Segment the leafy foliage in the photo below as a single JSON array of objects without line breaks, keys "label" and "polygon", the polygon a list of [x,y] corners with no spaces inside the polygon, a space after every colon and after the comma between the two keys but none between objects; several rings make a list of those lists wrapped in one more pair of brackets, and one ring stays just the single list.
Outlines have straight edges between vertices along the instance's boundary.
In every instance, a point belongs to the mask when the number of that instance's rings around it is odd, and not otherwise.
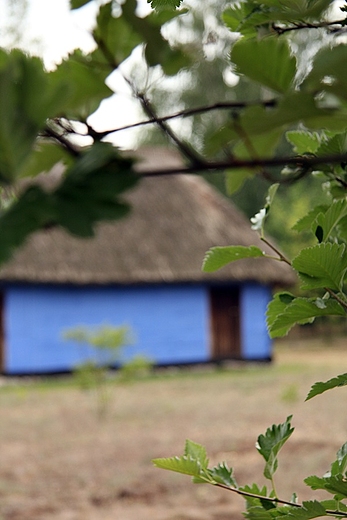
[{"label": "leafy foliage", "polygon": [[231,53],[231,60],[236,66],[236,71],[241,74],[246,74],[248,77],[277,92],[284,93],[292,86],[296,72],[296,59],[292,55],[288,44],[286,40],[281,40],[279,43],[274,37],[261,40],[247,39],[240,39],[233,47]]},{"label": "leafy foliage", "polygon": [[202,445],[189,440],[187,440],[185,446],[184,455],[180,457],[162,458],[153,459],[153,463],[156,467],[185,474],[190,475],[195,483],[210,483],[210,484],[227,486],[237,488],[237,484],[232,475],[232,469],[229,469],[225,463],[219,464],[212,468],[208,468],[208,460],[206,450]]},{"label": "leafy foliage", "polygon": [[325,382],[316,382],[312,387],[306,399],[307,400],[308,400],[320,394],[321,394],[330,389],[347,385],[347,374],[342,374],[329,380]]},{"label": "leafy foliage", "polygon": [[266,478],[271,480],[278,466],[278,461],[277,457],[278,453],[295,429],[292,428],[290,422],[293,416],[289,416],[285,422],[285,423],[278,425],[274,425],[270,428],[267,429],[266,433],[259,436],[257,442],[256,447],[265,460],[266,462],[264,471],[264,475]]},{"label": "leafy foliage", "polygon": [[0,102],[0,180],[2,184],[14,182],[20,175],[21,171],[32,151],[38,134],[43,128],[47,118],[56,116],[61,108],[66,85],[51,81],[51,77],[45,73],[41,60],[37,58],[30,58],[20,51],[14,50],[8,53],[0,49],[0,89],[1,93]]},{"label": "leafy foliage", "polygon": [[148,4],[149,2],[153,8],[154,9],[159,9],[157,10],[164,9],[174,9],[180,6],[182,0],[147,0]]},{"label": "leafy foliage", "polygon": [[257,257],[266,256],[264,254],[258,247],[254,246],[247,247],[243,246],[227,246],[223,247],[213,247],[206,253],[205,258],[203,264],[203,271],[208,272],[213,272],[228,264],[233,261],[240,260],[246,258],[253,258]]},{"label": "leafy foliage", "polygon": [[302,289],[311,289],[327,287],[337,291],[341,290],[347,266],[347,258],[345,254],[345,244],[336,244],[325,242],[312,247],[303,249],[296,258],[293,258],[292,265],[297,271],[303,283]]},{"label": "leafy foliage", "polygon": [[298,324],[312,323],[317,316],[329,316],[333,315],[340,316],[344,316],[345,312],[342,306],[336,301],[329,299],[309,298],[295,297],[288,305],[282,302],[280,294],[268,305],[267,316],[269,334],[274,338],[286,335],[295,324],[300,323]]},{"label": "leafy foliage", "polygon": [[[234,160],[233,167],[227,170],[227,187],[230,193],[236,192],[244,182],[259,172],[284,184],[287,179],[293,181],[312,173],[324,190],[325,200],[310,204],[308,211],[299,218],[293,230],[311,237],[311,245],[304,247],[292,258],[286,258],[265,234],[267,220],[277,189],[277,183],[271,187],[264,207],[251,219],[252,227],[276,254],[273,258],[287,264],[293,269],[301,283],[302,295],[298,287],[278,293],[270,303],[267,312],[268,331],[271,337],[285,336],[296,324],[312,323],[318,316],[337,316],[345,318],[347,307],[346,283],[347,261],[346,249],[347,237],[346,191],[347,181],[346,69],[341,64],[345,62],[346,44],[341,42],[317,50],[311,64],[306,64],[306,71],[302,70],[302,57],[295,51],[296,41],[289,36],[299,30],[324,29],[331,24],[337,31],[347,25],[347,18],[331,22],[324,17],[332,2],[325,0],[305,0],[285,2],[246,0],[228,7],[224,12],[223,19],[231,33],[240,35],[232,45],[230,56],[233,72],[261,85],[264,97],[240,107],[235,104],[226,123],[206,139],[205,151],[214,157],[222,150]],[[245,517],[253,520],[294,519],[303,520],[328,516],[347,517],[347,508],[343,500],[347,499],[347,451],[346,444],[340,449],[330,471],[322,477],[310,476],[304,482],[314,490],[323,490],[333,495],[332,499],[307,501],[299,504],[295,494],[290,502],[277,498],[274,482],[274,475],[278,466],[278,454],[293,432],[290,415],[283,424],[274,425],[258,438],[256,447],[265,460],[264,476],[272,483],[272,490],[255,484],[238,487],[233,480],[227,481],[223,475],[223,486],[246,497]],[[182,458],[157,459],[153,462],[159,467],[185,473],[193,477],[194,482],[205,482],[215,485],[219,484],[208,464],[205,449],[199,446],[196,454],[186,451]],[[203,264],[204,272],[212,272],[232,262],[247,258],[268,257],[259,247],[235,245],[226,247],[214,247],[207,252]],[[307,396],[307,400],[330,389],[347,385],[346,373],[324,382],[315,383]],[[291,148],[289,160],[281,160],[279,149],[284,137]],[[283,167],[280,173],[266,166],[266,154]],[[344,6],[341,13],[347,12]]]},{"label": "leafy foliage", "polygon": [[[302,287],[278,293],[268,306],[267,321],[270,337],[284,336],[296,324],[310,323],[320,316],[345,316],[347,308],[346,282],[347,264],[347,74],[346,70],[347,46],[343,39],[334,37],[345,31],[347,7],[342,5],[339,19],[331,20],[331,0],[246,0],[228,5],[222,16],[232,46],[217,73],[225,76],[229,73],[240,82],[239,92],[251,94],[238,100],[228,86],[214,105],[203,107],[190,106],[187,111],[159,118],[150,98],[150,90],[136,84],[136,75],[126,80],[149,119],[144,124],[155,123],[185,157],[190,172],[226,170],[227,190],[234,193],[257,174],[271,183],[264,207],[251,219],[252,227],[274,252],[273,256],[254,246],[215,247],[206,253],[203,269],[210,273],[234,261],[265,256],[287,264],[297,275]],[[125,159],[114,146],[105,142],[118,127],[100,133],[90,125],[91,117],[103,101],[113,95],[108,78],[134,55],[135,49],[143,49],[146,86],[152,77],[173,75],[178,82],[184,79],[184,72],[198,68],[208,45],[218,43],[218,34],[205,30],[206,45],[198,48],[193,39],[181,45],[165,24],[180,19],[188,10],[179,8],[182,0],[148,0],[154,11],[142,18],[138,13],[136,0],[115,1],[107,0],[99,5],[93,36],[96,47],[87,54],[76,50],[52,71],[46,71],[40,59],[17,50],[0,52],[0,183],[2,198],[0,209],[0,261],[4,262],[35,230],[58,226],[77,236],[90,238],[98,221],[122,218],[131,210],[121,197],[139,181],[131,159]],[[207,483],[228,489],[245,497],[247,510],[244,516],[252,520],[303,520],[325,516],[347,517],[347,506],[341,501],[347,498],[347,446],[343,445],[326,476],[309,476],[305,482],[314,490],[323,490],[334,496],[326,500],[298,503],[295,494],[290,502],[278,498],[274,484],[279,452],[293,432],[289,416],[284,423],[273,426],[257,438],[257,449],[265,462],[264,475],[271,483],[271,489],[254,484],[238,487],[231,470],[224,462],[210,468],[205,447],[188,440],[182,457],[154,459],[155,466],[189,475],[198,483]],[[310,175],[321,185],[325,200],[309,203],[294,226],[294,231],[310,237],[311,242],[289,259],[264,234],[279,185],[289,186]],[[194,138],[189,143],[170,127],[168,119],[198,115],[203,123],[205,115],[228,109],[223,118],[217,118],[213,130],[205,132],[200,124],[199,150],[194,150]],[[346,373],[324,382],[315,383],[308,395],[309,399],[329,389],[346,385]],[[58,164],[64,169],[57,185],[49,191],[44,180],[34,178]],[[80,334],[79,339],[91,342],[104,355],[114,340],[106,333],[106,339]],[[71,0],[71,9],[80,9],[92,0]],[[210,80],[215,71],[207,75],[203,86],[210,96]],[[312,29],[321,36],[315,41],[309,40]],[[90,366],[85,366],[84,376],[90,376]],[[117,337],[114,346],[125,339]],[[100,365],[95,372],[100,379]]]}]

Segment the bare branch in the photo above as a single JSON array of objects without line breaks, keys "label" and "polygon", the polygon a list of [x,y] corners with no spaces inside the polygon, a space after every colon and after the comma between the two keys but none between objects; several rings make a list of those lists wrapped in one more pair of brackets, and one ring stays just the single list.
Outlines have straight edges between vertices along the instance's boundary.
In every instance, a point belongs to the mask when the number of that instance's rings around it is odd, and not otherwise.
[{"label": "bare branch", "polygon": [[156,123],[159,127],[174,143],[180,151],[187,159],[191,161],[192,165],[198,165],[196,166],[206,167],[206,162],[192,147],[180,140],[173,130],[163,121],[159,121],[154,109],[149,101],[144,94],[137,93],[137,96],[141,103],[144,110],[148,116],[155,120]]},{"label": "bare branch", "polygon": [[42,135],[44,137],[48,137],[52,138],[64,147],[69,153],[71,155],[76,158],[80,156],[80,153],[78,149],[64,136],[47,124]]},{"label": "bare branch", "polygon": [[254,106],[275,107],[277,103],[276,99],[273,99],[265,101],[260,100],[247,102],[220,102],[210,105],[202,106],[183,110],[167,116],[152,118],[148,120],[142,121],[116,128],[107,130],[102,132],[97,132],[92,129],[90,130],[101,139],[112,133],[144,126],[166,122],[170,120],[182,117],[190,117],[211,111],[217,110],[234,109],[234,110],[246,108],[250,106]]},{"label": "bare branch", "polygon": [[307,22],[303,23],[296,23],[292,25],[284,27],[272,23],[272,28],[279,36],[287,32],[300,30],[305,29],[331,28],[333,31],[338,29],[334,26],[339,26],[343,27],[346,23],[346,18],[343,19],[329,22],[329,21],[322,22],[318,23],[311,23]]},{"label": "bare branch", "polygon": [[321,156],[292,156],[246,159],[241,159],[231,158],[226,161],[217,161],[205,162],[201,165],[193,165],[186,167],[158,170],[145,172],[140,175],[147,176],[172,175],[179,174],[187,174],[205,172],[211,173],[240,168],[258,169],[260,167],[294,166],[300,170],[299,172],[285,177],[282,182],[288,184],[297,180],[309,173],[311,168],[329,163],[336,164],[347,161],[347,153],[339,155]]},{"label": "bare branch", "polygon": [[260,239],[266,244],[277,254],[279,258],[277,259],[276,257],[276,260],[279,260],[284,262],[291,266],[291,262],[279,251],[276,247],[263,236],[261,236]]}]

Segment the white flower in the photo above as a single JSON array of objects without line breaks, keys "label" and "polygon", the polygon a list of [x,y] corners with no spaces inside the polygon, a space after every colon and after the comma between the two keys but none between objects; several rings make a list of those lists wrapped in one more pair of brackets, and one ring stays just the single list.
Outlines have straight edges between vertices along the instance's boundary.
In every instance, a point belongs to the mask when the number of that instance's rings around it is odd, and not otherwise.
[{"label": "white flower", "polygon": [[316,306],[320,309],[325,309],[326,307],[326,305],[323,299],[321,298],[317,298],[315,302],[314,302]]},{"label": "white flower", "polygon": [[250,219],[250,220],[252,224],[251,228],[254,230],[261,230],[263,225],[264,220],[266,216],[266,209],[264,208],[262,208],[255,216]]}]

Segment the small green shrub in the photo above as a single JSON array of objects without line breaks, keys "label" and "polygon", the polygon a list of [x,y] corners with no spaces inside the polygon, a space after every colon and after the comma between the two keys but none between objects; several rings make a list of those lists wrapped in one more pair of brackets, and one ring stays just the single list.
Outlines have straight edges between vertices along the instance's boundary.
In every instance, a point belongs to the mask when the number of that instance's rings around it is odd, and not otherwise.
[{"label": "small green shrub", "polygon": [[68,330],[63,333],[64,340],[72,340],[83,345],[91,347],[94,355],[76,366],[73,373],[76,382],[82,390],[94,390],[97,398],[97,415],[102,418],[106,416],[108,411],[110,399],[110,390],[107,385],[108,381],[108,374],[110,367],[121,362],[122,352],[124,347],[132,343],[132,335],[129,328],[125,326],[117,327],[107,325],[103,325],[95,328],[80,326]]}]

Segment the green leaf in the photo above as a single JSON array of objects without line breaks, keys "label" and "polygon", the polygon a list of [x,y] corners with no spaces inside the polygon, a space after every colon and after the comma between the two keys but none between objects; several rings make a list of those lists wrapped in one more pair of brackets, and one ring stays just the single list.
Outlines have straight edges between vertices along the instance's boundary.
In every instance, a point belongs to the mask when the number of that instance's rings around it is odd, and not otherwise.
[{"label": "green leaf", "polygon": [[331,379],[325,382],[316,382],[312,387],[306,398],[306,401],[331,389],[347,385],[347,372]]},{"label": "green leaf", "polygon": [[[163,37],[161,29],[157,22],[155,13],[144,18],[139,18],[136,14],[137,4],[136,0],[126,0],[122,7],[123,17],[131,29],[136,31],[145,44],[145,56],[149,66],[153,66],[160,65],[166,75],[171,75],[176,74],[180,69],[190,64],[190,60],[187,54],[182,52],[179,48],[172,49],[167,40]],[[183,9],[176,14],[184,13]]]},{"label": "green leaf", "polygon": [[136,184],[138,178],[131,169],[131,161],[119,157],[112,145],[105,143],[98,143],[88,151],[70,168],[58,187],[54,191],[46,193],[40,186],[35,185],[31,186],[6,210],[0,214],[0,263],[8,260],[16,247],[20,246],[30,233],[43,228],[48,225],[60,225],[66,228],[70,232],[79,236],[92,236],[95,223],[101,220],[109,220],[123,217],[129,210],[129,206],[120,199],[119,195]]},{"label": "green leaf", "polygon": [[[241,137],[240,141],[233,147],[233,154],[237,160],[242,159],[255,159],[259,157],[268,156],[274,152],[282,135],[282,130],[279,128],[275,128],[274,130],[257,135],[252,136],[251,147],[250,148],[249,143],[242,131],[239,137]],[[252,177],[257,174],[257,170],[251,169],[242,168],[230,170],[226,174],[226,182],[227,190],[229,194],[233,193],[239,189],[247,178]]]},{"label": "green leaf", "polygon": [[322,503],[315,500],[316,501],[304,501],[301,507],[292,506],[290,507],[283,507],[280,511],[284,513],[280,516],[281,520],[309,520],[315,518],[322,517],[326,517],[326,510]]},{"label": "green leaf", "polygon": [[159,468],[168,470],[189,475],[193,477],[199,477],[201,472],[201,468],[199,462],[195,459],[184,455],[180,457],[162,458],[157,458],[152,461],[155,466]]},{"label": "green leaf", "polygon": [[240,32],[245,37],[252,37],[256,36],[259,28],[263,28],[269,21],[268,17],[268,13],[263,10],[258,2],[250,1],[249,2],[235,3],[227,9],[224,12],[222,16],[223,21],[228,28],[233,32]]},{"label": "green leaf", "polygon": [[225,171],[225,175],[226,189],[228,194],[230,195],[238,191],[242,187],[244,183],[248,178],[252,177],[257,173],[249,169],[243,168],[238,168],[234,169]]},{"label": "green leaf", "polygon": [[[184,454],[182,457],[160,458],[155,459],[151,462],[157,467],[189,475],[197,479],[196,482],[204,482],[200,477],[208,475],[207,467],[208,465],[208,461],[205,448],[201,445],[187,439],[185,446]],[[208,481],[208,477],[205,480],[206,483]]]},{"label": "green leaf", "polygon": [[341,199],[332,203],[324,213],[319,213],[314,224],[322,227],[323,231],[323,240],[326,241],[329,239],[332,233],[341,220],[342,219],[347,216],[347,199]]},{"label": "green leaf", "polygon": [[62,93],[59,85],[52,85],[40,59],[30,57],[17,50],[7,53],[0,49],[0,181],[12,182],[17,178],[33,150],[38,133],[43,130],[48,117],[53,117],[61,104]]},{"label": "green leaf", "polygon": [[309,153],[314,154],[317,150],[321,144],[323,137],[317,132],[312,132],[300,130],[301,131],[292,131],[294,130],[286,132],[286,137],[287,141],[291,143],[294,148],[294,152],[300,155]]},{"label": "green leaf", "polygon": [[317,217],[319,213],[324,213],[328,210],[329,206],[327,205],[319,205],[310,210],[305,216],[298,220],[292,228],[294,230],[299,232],[307,230],[312,228],[313,224]]},{"label": "green leaf", "polygon": [[209,473],[214,482],[225,485],[230,487],[237,488],[237,484],[232,474],[233,472],[232,468],[228,468],[225,462],[219,464],[210,470],[209,469]]},{"label": "green leaf", "polygon": [[269,187],[268,192],[266,199],[266,209],[269,210],[272,204],[276,194],[279,187],[279,183],[274,183]]},{"label": "green leaf", "polygon": [[322,90],[329,92],[345,100],[347,99],[347,72],[344,64],[347,58],[347,47],[343,44],[332,47],[325,47],[317,53],[314,60],[312,69],[303,83],[302,88],[308,91],[315,92]]},{"label": "green leaf", "polygon": [[108,74],[119,66],[125,59],[129,57],[132,51],[143,42],[141,35],[128,22],[123,15],[116,18],[112,16],[112,2],[101,6],[97,18],[97,24],[92,35],[98,47],[91,55],[93,62],[104,64]]},{"label": "green leaf", "polygon": [[24,166],[20,171],[21,177],[33,177],[40,173],[50,171],[56,163],[61,163],[67,166],[71,166],[74,161],[72,157],[63,146],[47,141],[41,140],[37,142],[34,150],[31,154]]},{"label": "green leaf", "polygon": [[[236,144],[246,135],[252,144],[254,136],[261,136],[264,134],[274,135],[272,133],[279,129],[283,130],[290,125],[302,122],[307,126],[329,125],[334,117],[330,111],[318,108],[314,96],[305,92],[294,91],[289,93],[281,98],[276,107],[270,110],[261,106],[251,106],[243,110],[238,118],[233,118],[227,126],[221,128],[208,137],[205,147],[207,154],[213,154],[225,147],[231,144]],[[342,117],[337,123],[346,126],[346,117]],[[266,147],[264,151],[266,154]]]},{"label": "green leaf", "polygon": [[347,135],[345,132],[337,134],[330,138],[325,139],[316,150],[316,154],[320,156],[339,155],[346,153],[347,149]]},{"label": "green leaf", "polygon": [[285,422],[278,425],[274,425],[266,431],[265,435],[260,435],[257,440],[256,448],[266,461],[264,472],[265,477],[271,480],[278,466],[277,455],[282,447],[292,434],[294,430],[290,423],[292,416],[288,416]]},{"label": "green leaf", "polygon": [[322,243],[311,247],[305,248],[292,260],[292,266],[298,271],[302,284],[302,289],[329,288],[335,290],[340,291],[343,283],[345,274],[347,267],[347,257],[344,244],[328,243]]},{"label": "green leaf", "polygon": [[121,158],[110,143],[96,143],[68,170],[61,184],[52,194],[53,202],[56,209],[57,221],[70,232],[76,235],[85,237],[93,235],[93,228],[95,223],[100,220],[111,220],[124,217],[129,211],[129,206],[117,197],[125,191],[133,186],[140,180],[132,171],[130,161]]},{"label": "green leaf", "polygon": [[290,125],[301,122],[310,127],[340,125],[345,128],[347,124],[345,115],[339,113],[340,117],[335,120],[336,115],[332,116],[331,112],[318,107],[314,96],[305,92],[295,91],[291,92],[282,97],[275,108],[270,109],[260,106],[252,106],[245,109],[237,119],[232,119],[227,127],[223,127],[210,136],[206,144],[206,149],[208,153],[213,153],[217,152],[222,148],[238,142],[244,136],[250,138],[267,133],[272,132],[277,129],[284,129]]},{"label": "green leaf", "polygon": [[182,0],[147,0],[147,3],[150,3],[152,8],[155,9],[160,10],[164,9],[173,10],[180,6]]},{"label": "green leaf", "polygon": [[347,506],[342,502],[333,498],[334,499],[330,499],[322,500],[321,503],[326,510],[332,510],[339,511],[345,513],[347,512]]},{"label": "green leaf", "polygon": [[291,54],[290,48],[287,40],[281,40],[271,37],[262,40],[248,39],[240,39],[233,47],[231,53],[231,60],[236,66],[236,72],[245,75],[251,79],[277,92],[284,93],[292,86],[296,72],[296,59]]},{"label": "green leaf", "polygon": [[213,272],[234,261],[246,258],[252,258],[265,256],[264,252],[259,249],[258,247],[254,246],[244,247],[246,246],[229,246],[221,247],[217,246],[212,248],[206,252],[202,268],[203,272]]},{"label": "green leaf", "polygon": [[207,469],[208,465],[208,460],[206,451],[205,447],[201,445],[190,440],[186,440],[185,449],[184,455],[193,459],[196,459],[199,463],[201,468],[203,469]]},{"label": "green leaf", "polygon": [[55,215],[54,209],[48,195],[38,186],[31,186],[4,212],[0,216],[0,263],[7,261],[11,256],[16,248],[23,244],[28,235],[33,232],[54,221]]},{"label": "green leaf", "polygon": [[345,475],[340,474],[333,476],[329,476],[320,478],[316,476],[311,476],[303,480],[305,483],[314,490],[322,489],[328,492],[338,496],[339,499],[347,498],[347,481]]},{"label": "green leaf", "polygon": [[81,51],[77,50],[65,60],[50,74],[51,80],[59,84],[67,85],[68,91],[60,114],[71,119],[84,120],[97,109],[102,101],[113,94],[113,91],[105,84],[105,80],[110,71],[102,67],[97,66],[86,56]]},{"label": "green leaf", "polygon": [[345,316],[345,312],[342,306],[336,301],[331,299],[325,300],[320,299],[296,298],[287,305],[280,303],[277,299],[269,304],[267,313],[269,334],[272,338],[279,337],[286,335],[295,324],[311,323],[317,316],[328,316],[332,315],[341,316]]},{"label": "green leaf", "polygon": [[94,38],[99,47],[91,55],[93,62],[103,63],[109,73],[116,68],[127,58],[138,45],[143,44],[145,49],[145,56],[149,66],[161,65],[165,74],[171,75],[177,73],[182,67],[186,67],[190,62],[189,56],[179,48],[171,48],[167,40],[163,37],[161,29],[163,24],[178,15],[185,14],[186,10],[152,12],[150,15],[142,18],[136,15],[137,4],[136,0],[126,0],[122,5],[122,15],[116,18],[112,14],[112,4],[108,3],[100,8],[96,27],[93,33]]},{"label": "green leaf", "polygon": [[276,183],[271,185],[269,189],[267,194],[265,206],[253,217],[250,220],[252,224],[252,229],[260,232],[262,237],[264,233],[264,225],[276,193],[280,184]]},{"label": "green leaf", "polygon": [[263,504],[256,506],[250,506],[245,513],[243,513],[245,517],[249,520],[273,520],[274,518],[273,514],[273,510],[268,510],[264,508]]},{"label": "green leaf", "polygon": [[331,4],[331,0],[288,0],[284,3],[279,2],[276,0],[263,0],[261,5],[268,7],[268,12],[269,20],[276,21],[287,21],[293,23],[296,21],[301,22],[304,20],[320,17]]},{"label": "green leaf", "polygon": [[77,9],[91,2],[93,0],[70,0],[70,6],[71,10]]},{"label": "green leaf", "polygon": [[336,456],[337,456],[336,460],[332,463],[331,468],[331,473],[330,471],[331,476],[335,476],[339,474],[346,474],[347,466],[347,442],[343,444],[343,445],[338,451]]},{"label": "green leaf", "polygon": [[[288,332],[288,325],[284,325],[282,329],[273,325],[278,318],[278,316],[284,313],[286,308],[295,298],[291,293],[286,292],[282,292],[275,295],[272,301],[268,304],[266,316],[267,316],[267,326],[271,337],[280,337],[286,335]],[[275,336],[272,335],[275,334]]]},{"label": "green leaf", "polygon": [[264,498],[264,499],[252,496],[245,496],[246,504],[248,509],[252,507],[257,507],[261,506],[265,511],[276,508],[276,506],[274,502],[270,500],[266,500],[266,497],[271,498],[275,498],[273,491],[269,493],[265,485],[261,489],[255,482],[251,485],[246,485],[239,488],[242,491],[244,491],[250,495],[256,495]]}]

